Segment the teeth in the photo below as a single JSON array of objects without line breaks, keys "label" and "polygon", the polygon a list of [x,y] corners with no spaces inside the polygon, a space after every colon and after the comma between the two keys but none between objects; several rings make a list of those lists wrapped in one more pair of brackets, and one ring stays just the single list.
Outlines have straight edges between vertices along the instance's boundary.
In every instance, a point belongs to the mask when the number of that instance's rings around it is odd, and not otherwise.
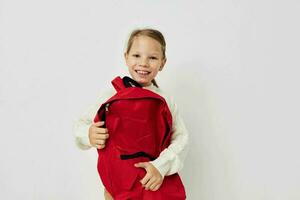
[{"label": "teeth", "polygon": [[149,72],[140,70],[137,70],[137,73],[145,75],[150,73]]}]

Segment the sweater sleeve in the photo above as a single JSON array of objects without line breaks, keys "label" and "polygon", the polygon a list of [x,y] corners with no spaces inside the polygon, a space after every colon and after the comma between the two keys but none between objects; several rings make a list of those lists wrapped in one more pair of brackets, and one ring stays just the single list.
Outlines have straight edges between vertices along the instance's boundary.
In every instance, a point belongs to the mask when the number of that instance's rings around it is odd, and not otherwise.
[{"label": "sweater sleeve", "polygon": [[73,133],[75,138],[75,142],[78,147],[83,150],[91,149],[92,145],[90,144],[89,135],[88,137],[89,132],[89,128],[92,124],[98,110],[101,104],[111,96],[113,95],[113,91],[107,91],[107,92],[97,98],[97,100],[95,104],[89,106],[87,110],[80,115],[78,119],[74,120],[73,125]]},{"label": "sweater sleeve", "polygon": [[159,157],[153,161],[149,162],[151,163],[156,167],[161,174],[162,176],[166,176],[171,175],[178,172],[178,171],[182,169],[184,160],[186,156],[187,152],[188,142],[189,139],[188,132],[183,121],[183,120],[180,115],[176,103],[174,103],[173,99],[171,99],[171,103],[169,105],[170,110],[172,114],[173,121],[173,125],[172,129],[173,133],[171,138],[171,142],[169,146],[161,152]]},{"label": "sweater sleeve", "polygon": [[83,150],[86,150],[91,148],[92,146],[90,143],[88,134],[89,132],[89,128],[93,122],[93,118],[95,115],[97,111],[97,109],[96,105],[92,105],[83,113],[80,116],[73,124],[73,131],[75,138],[75,142],[78,147]]}]

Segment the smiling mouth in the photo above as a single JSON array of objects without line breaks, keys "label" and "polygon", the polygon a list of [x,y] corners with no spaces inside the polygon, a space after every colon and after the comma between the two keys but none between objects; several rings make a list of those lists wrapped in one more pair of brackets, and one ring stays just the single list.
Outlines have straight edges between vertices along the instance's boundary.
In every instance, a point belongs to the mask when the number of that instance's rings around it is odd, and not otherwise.
[{"label": "smiling mouth", "polygon": [[141,70],[135,70],[135,72],[141,75],[146,75],[150,74],[150,72]]}]

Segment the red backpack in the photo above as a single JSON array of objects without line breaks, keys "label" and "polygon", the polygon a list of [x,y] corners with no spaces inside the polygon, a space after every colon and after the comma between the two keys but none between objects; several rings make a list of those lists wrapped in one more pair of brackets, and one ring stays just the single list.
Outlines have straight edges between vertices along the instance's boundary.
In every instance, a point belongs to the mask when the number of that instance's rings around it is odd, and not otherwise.
[{"label": "red backpack", "polygon": [[111,136],[107,139],[105,148],[97,150],[99,155],[97,168],[103,184],[108,192],[113,196],[114,200],[182,200],[186,198],[184,187],[178,173],[164,177],[163,183],[157,191],[148,191],[143,188],[140,182],[147,172],[142,168],[136,168],[134,164],[140,162],[147,162],[156,159],[160,154],[170,143],[172,131],[172,116],[164,98],[150,90],[144,89],[136,82],[128,77],[121,78],[116,76],[112,83],[117,93],[101,105],[93,122],[105,121],[105,126]]}]

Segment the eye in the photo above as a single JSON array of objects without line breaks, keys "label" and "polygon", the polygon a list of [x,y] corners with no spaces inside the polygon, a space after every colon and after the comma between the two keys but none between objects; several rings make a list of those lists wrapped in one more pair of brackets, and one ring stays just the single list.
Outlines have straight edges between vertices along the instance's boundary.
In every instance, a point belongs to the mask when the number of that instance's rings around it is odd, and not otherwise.
[{"label": "eye", "polygon": [[156,57],[150,57],[150,59],[152,59],[156,60],[158,58]]},{"label": "eye", "polygon": [[131,56],[136,57],[140,57],[140,55],[138,54],[134,54]]}]

